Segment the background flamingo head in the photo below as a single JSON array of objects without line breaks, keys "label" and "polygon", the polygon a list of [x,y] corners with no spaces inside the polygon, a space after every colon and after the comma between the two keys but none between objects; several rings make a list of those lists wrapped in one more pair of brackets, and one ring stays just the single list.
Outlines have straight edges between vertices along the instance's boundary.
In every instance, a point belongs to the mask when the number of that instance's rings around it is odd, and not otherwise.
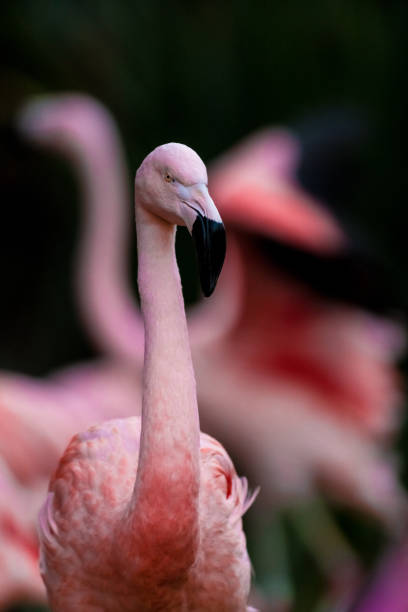
[{"label": "background flamingo head", "polygon": [[206,167],[198,155],[189,147],[176,143],[170,143],[158,147],[147,156],[136,173],[135,188],[137,202],[144,208],[167,222],[187,227],[193,238],[197,251],[201,286],[205,296],[210,296],[215,287],[224,262],[226,247],[224,226],[217,209],[208,191]]},{"label": "background flamingo head", "polygon": [[[75,94],[63,94],[61,95],[39,97],[31,101],[22,108],[18,116],[18,126],[24,136],[38,144],[51,147],[66,154],[70,153],[84,163],[89,159],[89,153],[96,155],[109,144],[115,147],[116,129],[110,114],[105,107],[90,96]],[[88,155],[83,155],[83,150],[88,151]]]}]

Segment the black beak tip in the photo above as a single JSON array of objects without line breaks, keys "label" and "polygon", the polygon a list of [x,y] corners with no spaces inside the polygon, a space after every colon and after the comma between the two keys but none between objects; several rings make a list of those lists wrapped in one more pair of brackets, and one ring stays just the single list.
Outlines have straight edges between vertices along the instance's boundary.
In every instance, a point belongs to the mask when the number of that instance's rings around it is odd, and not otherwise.
[{"label": "black beak tip", "polygon": [[214,290],[214,289],[205,290],[203,287],[202,289],[204,297],[208,298],[209,297],[211,296]]},{"label": "black beak tip", "polygon": [[197,252],[200,278],[201,287],[205,297],[210,297],[215,288],[224,262],[226,251],[226,237],[224,225],[222,223],[211,220],[199,214],[193,226],[192,233],[193,239],[195,243]]},{"label": "black beak tip", "polygon": [[216,286],[216,281],[214,284],[214,282],[210,284],[206,284],[202,282],[201,283],[202,291],[205,298],[206,296],[206,298],[211,296]]}]

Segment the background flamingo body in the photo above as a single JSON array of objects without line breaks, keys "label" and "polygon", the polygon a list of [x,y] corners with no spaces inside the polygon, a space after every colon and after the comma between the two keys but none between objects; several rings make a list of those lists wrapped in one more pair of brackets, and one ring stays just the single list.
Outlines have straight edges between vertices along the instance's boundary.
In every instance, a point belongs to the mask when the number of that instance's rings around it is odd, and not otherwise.
[{"label": "background flamingo body", "polygon": [[0,453],[20,482],[29,486],[48,477],[56,467],[59,457],[78,428],[86,428],[97,422],[114,417],[125,417],[132,413],[140,413],[141,405],[141,391],[140,382],[135,372],[129,372],[124,364],[120,367],[112,362],[97,361],[93,363],[72,367],[56,373],[42,381],[22,375],[7,373],[0,373],[0,411],[2,426],[2,434],[0,438]]}]

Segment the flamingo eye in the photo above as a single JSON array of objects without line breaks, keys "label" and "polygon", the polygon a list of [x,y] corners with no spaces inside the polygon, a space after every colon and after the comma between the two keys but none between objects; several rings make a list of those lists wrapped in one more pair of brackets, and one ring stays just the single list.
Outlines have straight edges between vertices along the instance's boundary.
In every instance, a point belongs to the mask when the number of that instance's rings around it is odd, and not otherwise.
[{"label": "flamingo eye", "polygon": [[169,183],[174,183],[175,181],[175,179],[168,173],[167,172],[164,176],[165,181]]}]

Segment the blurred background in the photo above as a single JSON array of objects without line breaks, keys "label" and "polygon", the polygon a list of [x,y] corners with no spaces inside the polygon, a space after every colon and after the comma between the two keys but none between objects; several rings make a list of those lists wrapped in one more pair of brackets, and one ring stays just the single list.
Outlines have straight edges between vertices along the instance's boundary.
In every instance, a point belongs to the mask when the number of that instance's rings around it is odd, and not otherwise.
[{"label": "blurred background", "polygon": [[[380,285],[371,310],[403,324],[408,299],[408,285],[405,274],[408,176],[405,168],[407,123],[407,29],[408,5],[403,1],[348,0],[324,2],[197,1],[164,3],[153,0],[78,2],[72,0],[19,0],[2,6],[1,47],[0,159],[2,207],[0,251],[2,294],[0,301],[0,368],[42,378],[58,368],[99,355],[80,324],[72,291],[72,261],[80,223],[80,188],[74,167],[60,156],[27,142],[15,127],[16,112],[31,96],[68,91],[90,94],[106,106],[117,122],[126,152],[130,187],[134,170],[151,149],[166,141],[184,142],[194,148],[207,163],[252,132],[266,126],[288,127],[300,142],[301,156],[295,177],[304,191],[326,204],[358,246],[362,244],[383,268],[385,283]],[[260,598],[267,600],[277,574],[264,549],[278,547],[283,531],[292,593],[281,609],[319,610],[328,586],[320,567],[286,515],[281,516],[279,532],[265,521],[261,547],[256,519],[247,518],[248,542]],[[322,503],[342,537],[346,540],[367,577],[388,544],[384,528],[366,514],[335,504],[329,496]],[[408,483],[407,421],[402,408],[391,444],[397,458],[395,471],[401,484]],[[199,298],[194,267],[181,262],[188,241],[182,240],[180,257],[186,301],[189,305]],[[136,295],[136,248],[132,237],[131,280]],[[46,609],[13,602],[12,610]],[[397,368],[404,374],[403,352]],[[241,467],[239,452],[235,452],[234,460]],[[256,475],[250,474],[252,486],[257,485]],[[275,609],[272,595],[267,609]]]}]

